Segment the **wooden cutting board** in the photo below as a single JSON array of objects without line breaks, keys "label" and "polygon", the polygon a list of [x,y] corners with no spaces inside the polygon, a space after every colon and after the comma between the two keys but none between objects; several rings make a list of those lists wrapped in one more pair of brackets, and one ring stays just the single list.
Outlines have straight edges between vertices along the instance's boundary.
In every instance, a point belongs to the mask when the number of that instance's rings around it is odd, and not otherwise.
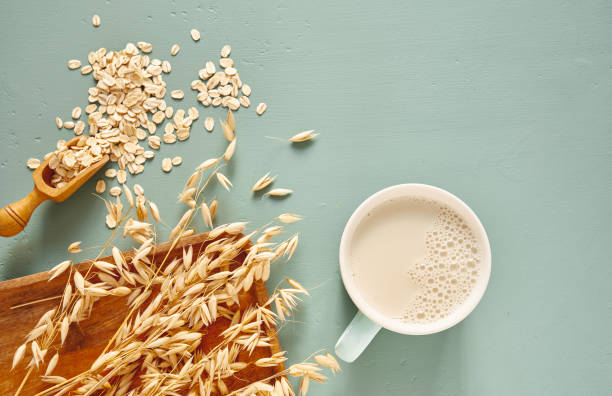
[{"label": "wooden cutting board", "polygon": [[[23,343],[27,334],[37,322],[41,315],[58,304],[60,298],[53,298],[61,295],[67,279],[68,270],[63,275],[48,282],[49,274],[45,272],[11,280],[0,283],[0,363],[0,395],[13,395],[27,371],[26,365],[23,361],[12,371],[10,370],[14,353],[17,347]],[[88,369],[107,344],[127,313],[126,297],[105,297],[96,302],[91,317],[77,325],[72,325],[65,343],[60,352],[60,362],[52,374],[68,378]],[[229,378],[225,381],[230,390],[240,388],[259,379],[265,378],[283,370],[283,366],[268,368],[261,368],[250,365],[233,378]],[[218,318],[209,328],[201,344],[205,351],[212,349],[219,341],[218,335],[230,325],[226,318]],[[268,294],[264,283],[260,281],[255,283],[249,292],[240,296],[241,307],[256,303],[262,304],[267,300]],[[169,258],[182,257],[182,247],[192,245],[195,253],[212,241],[207,241],[207,234],[200,234],[185,238],[170,252]],[[274,330],[268,333],[272,340],[270,348],[256,348],[247,361],[253,361],[280,351],[280,346]],[[39,375],[45,372],[43,367],[40,372],[36,372],[29,380],[20,395],[32,395],[50,386],[39,381]],[[154,259],[161,261],[172,245],[167,241],[156,246]],[[52,297],[50,300],[20,307],[16,306]],[[90,263],[79,263],[76,268],[87,268]],[[132,254],[126,253],[126,258]]]}]

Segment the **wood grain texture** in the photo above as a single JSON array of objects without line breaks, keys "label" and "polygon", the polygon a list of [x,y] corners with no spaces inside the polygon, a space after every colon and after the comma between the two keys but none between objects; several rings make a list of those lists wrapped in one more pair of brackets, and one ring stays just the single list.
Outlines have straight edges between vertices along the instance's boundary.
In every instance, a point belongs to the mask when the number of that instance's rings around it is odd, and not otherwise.
[{"label": "wood grain texture", "polygon": [[[0,356],[0,395],[9,395],[16,390],[27,370],[26,363],[30,357],[29,353],[14,371],[10,370],[13,354],[17,347],[24,342],[24,337],[32,328],[44,312],[57,306],[59,299],[53,297],[61,295],[67,279],[68,272],[50,281],[48,272],[44,272],[0,283],[0,348],[3,352]],[[60,352],[60,362],[53,374],[68,378],[88,369],[107,344],[127,313],[126,297],[105,297],[96,302],[91,316],[78,324],[73,324],[65,343]],[[257,379],[265,378],[284,369],[284,365],[273,368],[258,368],[249,366],[226,381],[229,389],[237,389]],[[220,318],[207,328],[200,347],[205,353],[220,342],[219,334],[229,326],[229,320]],[[182,247],[192,245],[195,253],[204,248],[209,242],[206,234],[199,234],[183,239],[169,254],[169,260],[182,256]],[[262,281],[255,283],[248,293],[243,293],[240,297],[241,306],[265,303],[268,297],[265,285]],[[241,356],[244,361],[253,361],[280,351],[280,346],[274,330],[267,333],[272,339],[271,348],[256,348],[251,356],[243,352]],[[37,377],[44,372],[44,367],[26,383],[22,396],[32,395],[46,387]],[[170,242],[157,244],[152,257],[159,262],[168,252],[171,246]],[[85,262],[76,265],[80,272],[85,273],[90,264]],[[47,301],[15,308],[14,307],[34,301],[52,298]],[[129,258],[132,254],[128,252],[124,255]],[[112,260],[111,256],[101,260]],[[238,258],[244,258],[243,252]]]}]

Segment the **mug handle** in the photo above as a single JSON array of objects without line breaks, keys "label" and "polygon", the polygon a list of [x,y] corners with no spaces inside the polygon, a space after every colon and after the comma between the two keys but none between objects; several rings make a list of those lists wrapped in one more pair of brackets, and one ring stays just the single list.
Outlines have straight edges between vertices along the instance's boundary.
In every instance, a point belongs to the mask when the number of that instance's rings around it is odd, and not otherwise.
[{"label": "mug handle", "polygon": [[335,352],[338,357],[349,363],[354,361],[366,348],[381,328],[381,326],[372,321],[359,310],[338,340],[335,346]]}]

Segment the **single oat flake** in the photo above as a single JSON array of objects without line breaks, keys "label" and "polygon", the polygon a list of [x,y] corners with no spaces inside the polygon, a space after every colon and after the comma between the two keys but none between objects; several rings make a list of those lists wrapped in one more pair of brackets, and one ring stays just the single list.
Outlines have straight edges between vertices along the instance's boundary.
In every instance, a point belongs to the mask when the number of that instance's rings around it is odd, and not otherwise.
[{"label": "single oat flake", "polygon": [[101,23],[100,16],[96,14],[92,16],[92,23],[94,27],[99,27]]},{"label": "single oat flake", "polygon": [[37,169],[40,165],[41,163],[39,159],[33,158],[29,158],[26,163],[27,167],[32,170]]},{"label": "single oat flake", "polygon": [[179,100],[184,98],[184,92],[181,90],[174,90],[172,91],[171,92],[171,96],[174,100],[175,99]]},{"label": "single oat flake", "polygon": [[196,29],[192,29],[190,32],[190,34],[193,40],[196,41],[196,42],[200,40],[200,32]]},{"label": "single oat flake", "polygon": [[162,170],[167,173],[171,171],[172,169],[172,160],[169,158],[164,158],[162,161]]},{"label": "single oat flake", "polygon": [[122,191],[121,187],[115,186],[109,190],[110,195],[113,196],[117,196],[121,195]]},{"label": "single oat flake", "polygon": [[95,189],[98,194],[103,194],[106,189],[106,184],[104,180],[103,179],[99,179],[96,184],[96,185]]},{"label": "single oat flake", "polygon": [[264,103],[259,103],[256,109],[256,113],[259,115],[262,115],[267,109],[267,105]]},{"label": "single oat flake", "polygon": [[81,62],[78,60],[73,59],[68,61],[68,68],[72,70],[75,69],[80,68],[81,66]]},{"label": "single oat flake", "polygon": [[231,46],[229,45],[224,45],[221,50],[221,57],[226,58],[230,55],[231,51]]}]

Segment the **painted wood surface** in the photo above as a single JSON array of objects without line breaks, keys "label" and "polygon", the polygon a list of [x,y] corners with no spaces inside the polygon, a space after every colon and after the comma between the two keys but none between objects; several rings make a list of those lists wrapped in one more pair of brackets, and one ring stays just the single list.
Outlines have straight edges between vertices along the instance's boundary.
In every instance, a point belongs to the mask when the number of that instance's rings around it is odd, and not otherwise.
[{"label": "painted wood surface", "polygon": [[[291,262],[273,267],[271,286],[288,275],[312,289],[292,323],[285,324],[278,335],[291,364],[322,348],[331,348],[356,311],[340,281],[337,257],[341,232],[352,211],[373,192],[393,184],[419,182],[440,186],[465,200],[481,218],[492,244],[492,277],[482,302],[463,323],[438,335],[409,338],[382,330],[362,356],[326,385],[312,384],[313,395],[348,395],[514,396],[601,395],[612,389],[612,345],[609,334],[612,327],[612,268],[609,257],[612,210],[612,2],[605,0],[346,1],[161,1],[163,0],[3,2],[0,14],[0,47],[4,54],[0,69],[0,206],[18,200],[31,190],[31,174],[24,164],[29,157],[42,158],[60,138],[69,139],[73,132],[55,128],[55,116],[68,119],[74,106],[85,106],[92,78],[66,68],[68,59],[85,60],[89,51],[102,47],[120,49],[127,42],[147,41],[153,44],[152,56],[172,62],[172,72],[164,78],[170,90],[183,89],[186,99],[168,101],[175,109],[198,105],[189,84],[208,60],[217,61],[222,46],[228,43],[241,78],[252,87],[251,108],[236,114],[238,143],[233,162],[222,171],[235,184],[230,194],[215,185],[206,196],[220,198],[219,222],[246,221],[255,230],[283,212],[298,213],[306,217],[290,229],[300,233],[300,244]],[[43,202],[23,234],[0,242],[0,278],[7,279],[47,270],[66,258],[65,247],[77,239],[85,246],[101,246],[107,238],[103,202],[94,196],[94,179],[63,203]],[[196,165],[223,152],[226,144],[218,124],[222,110],[199,107],[200,115],[189,140],[164,146],[142,174],[127,181],[142,184],[148,197],[157,203],[167,224],[174,224],[182,212],[175,199]],[[268,170],[278,176],[274,186],[294,189],[295,193],[283,201],[251,196],[250,187]],[[264,136],[287,137],[310,128],[321,134],[311,145],[291,146]],[[161,159],[181,155],[185,161],[168,175],[161,171]],[[210,115],[218,123],[212,133],[204,132],[203,119]],[[191,28],[199,29],[203,37],[197,44],[188,36]],[[253,109],[261,101],[269,106],[260,118]],[[93,29],[91,15],[101,15],[101,27]],[[176,58],[168,54],[175,42],[182,47]],[[163,239],[171,228],[159,227]]]}]

